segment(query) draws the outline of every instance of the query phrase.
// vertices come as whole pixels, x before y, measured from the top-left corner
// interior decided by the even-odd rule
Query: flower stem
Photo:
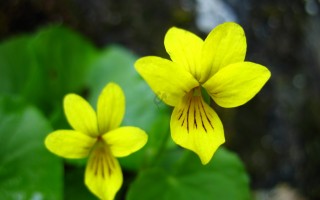
[[[162,158],[165,151],[166,147],[167,144],[169,139],[170,139],[170,130],[166,130],[168,131],[165,131],[165,135],[163,137],[160,145],[158,149],[157,148],[157,152],[154,155],[154,159],[151,160],[153,161],[151,161],[149,166],[152,167],[158,164],[159,164],[160,160],[161,162],[161,158]]]
[[[179,160],[177,160],[177,161],[174,165],[172,171],[173,174],[177,174],[180,170],[182,168],[185,166],[186,161],[189,157],[192,152],[190,150],[184,149],[184,151]]]

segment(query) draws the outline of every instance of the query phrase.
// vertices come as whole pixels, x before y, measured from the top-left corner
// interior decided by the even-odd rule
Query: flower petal
[[[123,179],[121,168],[117,160],[111,153],[108,147],[98,147],[93,150],[90,156],[88,163],[86,167],[85,176],[85,183],[91,192],[99,198],[103,200],[113,200],[116,194],[122,185]]]
[[[148,137],[146,133],[142,130],[140,128],[134,127],[122,127],[111,131],[106,134],[102,136],[103,139],[109,146],[113,155],[116,157],[123,157],[128,155],[140,149],[146,144]]]
[[[58,130],[51,133],[46,137],[45,141],[45,145],[49,151],[50,151],[55,154],[65,158],[82,158],[87,157],[92,147],[96,141],[96,139],[84,134],[83,133],[72,130]]]
[[[246,41],[245,35],[242,27],[235,23],[231,22],[227,22],[219,25],[211,31],[205,40],[203,47],[202,57],[203,73],[204,74],[201,78],[200,82],[204,82],[208,79],[220,69],[230,64],[244,61],[247,46]]]
[[[173,61],[178,63],[182,66],[188,71],[196,78],[200,78],[198,73],[200,65],[201,53],[203,44],[203,40],[194,34],[188,31],[174,27],[169,29],[165,36],[164,44],[167,52],[170,56]]]
[[[171,135],[173,139],[177,144],[194,152],[200,157],[202,164],[207,164],[211,159],[213,155],[219,146],[225,142],[223,126],[218,116],[212,108],[211,108],[203,101],[202,96],[194,96],[190,93],[175,107],[171,117],[170,128],[171,126]]]
[[[88,102],[81,97],[75,94],[69,94],[65,96],[64,101],[64,111],[66,116],[69,123],[75,130],[86,134],[94,137],[98,135],[97,118],[95,112]]]
[[[118,127],[121,123],[123,119],[125,111],[125,97],[123,92],[120,86],[114,83],[110,83],[105,86],[98,99],[97,110],[97,116],[98,120],[99,132],[103,134],[109,131]]]
[[[195,87],[199,85],[199,84],[192,75],[183,68],[177,64],[165,59],[159,57],[151,56],[141,58],[135,62],[135,67],[139,73],[145,80],[158,97],[167,104],[173,106],[177,104],[185,94]]]
[[[251,99],[259,92],[271,75],[270,71],[265,67],[261,65],[255,63],[247,62],[242,62],[240,63],[232,64],[224,68],[219,71],[210,79],[206,82],[203,86],[216,103],[222,107],[230,108],[242,105],[247,102]]]

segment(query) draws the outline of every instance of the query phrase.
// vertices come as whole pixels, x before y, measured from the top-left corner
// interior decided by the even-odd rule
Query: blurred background
[[[251,0],[238,1],[234,0],[161,0],[119,1],[113,0],[48,0],[44,1],[30,0],[13,0],[9,1],[1,0],[0,5],[0,43],[14,36],[26,33],[33,33],[41,27],[52,24],[61,24],[72,29],[85,37],[97,47],[101,48],[107,45],[116,44],[122,45],[139,56],[152,55],[167,57],[163,43],[164,35],[170,27],[175,26],[187,29],[204,38],[213,27],[225,21],[234,21],[240,24],[245,30],[248,45],[246,60],[255,62],[267,66],[273,75],[263,89],[252,101],[238,108],[226,109],[213,105],[225,126],[226,141],[225,146],[237,153],[243,162],[250,177],[250,186],[258,199],[320,199],[320,74],[320,0],[263,0],[259,1]]]

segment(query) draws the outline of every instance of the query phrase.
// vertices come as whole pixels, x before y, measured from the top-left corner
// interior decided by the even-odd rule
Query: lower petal
[[[121,187],[123,180],[122,172],[119,163],[111,153],[109,148],[105,146],[101,146],[93,150],[90,156],[88,163],[86,167],[85,176],[85,183],[91,192],[96,195],[99,199],[106,200],[113,200],[116,194]]]
[[[223,126],[218,116],[213,109],[206,104],[203,100],[201,95],[196,95],[191,92],[185,96],[181,102],[174,108],[171,118],[170,127],[171,125],[171,135],[174,141],[179,145],[196,153],[200,157],[202,164],[207,164],[211,159],[213,155],[219,146],[225,142]]]

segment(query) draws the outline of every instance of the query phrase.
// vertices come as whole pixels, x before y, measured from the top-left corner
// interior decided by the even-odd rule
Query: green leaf
[[[36,72],[37,64],[31,47],[31,43],[32,37],[28,35],[18,36],[10,39],[0,44],[0,78],[1,82],[0,87],[0,94],[20,94],[28,96],[27,91],[26,93],[27,88],[34,87],[36,86],[36,84],[33,77]]]
[[[64,184],[65,182],[64,193],[64,199],[69,200],[73,200],[71,199],[78,200],[97,200],[97,199],[89,190],[85,185],[84,182],[85,167],[78,167],[70,166],[70,167],[67,165],[65,173],[65,177]]]
[[[50,26],[41,29],[33,35],[14,37],[0,45],[0,94],[16,94],[20,95],[29,102],[34,104],[41,108],[47,115],[59,113],[59,108],[61,111],[61,100],[66,93],[75,92],[82,92],[85,88],[85,79],[88,71],[91,64],[98,54],[96,49],[92,44],[75,32],[62,26]],[[54,116],[56,121],[59,121],[61,116],[58,117]]]
[[[52,124],[55,129],[67,128],[71,127],[67,123],[62,108],[62,100],[65,94],[74,92],[75,93],[80,93],[85,91],[85,80],[91,64],[97,57],[98,53],[94,46],[87,40],[74,31],[62,26],[50,26],[39,30],[36,34],[32,42],[32,47],[38,64],[37,79],[41,80],[42,84],[37,86],[37,90],[42,93],[41,100],[37,105],[44,110],[46,114],[50,116]],[[29,91],[33,91],[31,87]]]
[[[97,52],[93,45],[76,33],[62,26],[52,26],[40,30],[35,36],[32,43],[35,56],[39,65],[39,72],[42,76],[43,81],[43,85],[40,86],[42,91],[51,91],[44,93],[45,97],[45,100],[52,102],[52,100],[58,100],[60,102],[65,94],[71,92],[80,92],[84,87],[84,83],[86,75],[92,62],[97,57]]]
[[[88,79],[88,83],[91,94],[90,103],[95,106],[98,96],[105,85],[110,82],[114,82],[120,85],[124,91],[126,98],[126,111],[124,120],[122,125],[136,126],[145,130],[149,136],[147,145],[141,150],[127,157],[119,159],[123,166],[128,169],[136,169],[144,163],[149,161],[154,157],[157,152],[157,149],[161,146],[161,142],[168,132],[170,116],[168,107],[161,103],[145,82],[138,74],[135,70],[133,65],[137,58],[138,57],[121,47],[116,46],[112,46],[103,50],[100,57],[92,66]]]
[[[18,101],[7,98],[0,98],[0,185],[0,199],[19,199],[23,200],[36,199],[50,199],[55,200],[62,199],[62,163],[60,159],[46,150],[44,144],[44,139],[48,133],[52,131],[50,125],[38,110],[30,106],[26,106]]]
[[[168,200],[173,199],[177,200],[194,199],[209,200],[213,199],[234,200],[246,200],[250,199],[249,181],[242,163],[236,155],[222,148],[220,148],[216,153],[210,164],[202,166],[199,159],[194,153],[188,153],[186,157],[184,157],[169,171],[162,168],[152,168],[142,171],[129,189],[127,196],[127,200],[136,200],[134,199],[145,200],[151,199],[158,200]]]

